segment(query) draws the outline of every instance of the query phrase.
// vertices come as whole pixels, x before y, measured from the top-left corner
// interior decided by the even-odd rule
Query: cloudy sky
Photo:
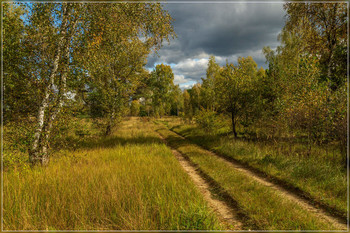
[[[174,20],[173,24],[177,38],[170,41],[170,44],[165,43],[163,47],[159,52],[158,56],[153,55],[149,57],[147,68],[151,70],[156,65],[162,63],[171,65],[175,76],[174,83],[179,84],[181,88],[187,88],[200,81],[205,75],[209,56],[214,54],[216,61],[223,65],[228,61],[236,63],[238,56],[252,56],[259,66],[266,68],[265,59],[261,51],[264,46],[269,46],[272,48],[276,48],[278,44],[277,37],[281,30],[284,24],[284,12],[282,3],[240,3],[236,2],[212,3],[207,2],[203,3],[170,3],[163,4]]]

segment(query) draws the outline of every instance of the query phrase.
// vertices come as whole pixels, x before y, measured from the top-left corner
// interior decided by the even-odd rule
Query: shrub
[[[198,126],[202,129],[207,133],[211,133],[214,134],[218,132],[218,130],[222,128],[223,126],[223,121],[221,116],[219,115],[214,111],[206,109],[201,109],[195,116],[195,120]]]

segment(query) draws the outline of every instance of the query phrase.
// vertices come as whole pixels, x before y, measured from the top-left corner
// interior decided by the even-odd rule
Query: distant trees
[[[139,96],[143,98],[142,107],[148,116],[161,117],[167,115],[173,115],[178,116],[182,112],[184,107],[184,103],[181,89],[180,89],[179,85],[175,85],[173,81],[174,77],[173,71],[169,65],[159,64],[154,69],[151,73],[144,87],[143,87]]]
[[[170,95],[171,95],[170,99],[171,103],[171,110],[170,114],[172,115],[179,116],[182,111],[183,113],[184,106],[184,102],[182,94],[182,90],[180,89],[179,85],[174,85],[173,89],[172,90]]]
[[[193,116],[192,108],[190,99],[190,95],[188,91],[186,90],[184,90],[182,96],[184,104],[184,117],[189,120],[191,120]]]
[[[171,107],[171,99],[172,97],[171,93],[174,88],[173,79],[174,81],[174,75],[170,66],[169,65],[159,64],[154,69],[151,73],[150,79],[149,80],[148,85],[151,91],[151,96],[150,96],[152,104],[153,114],[155,116],[163,116],[170,113]]]
[[[221,67],[216,63],[214,55],[209,58],[206,78],[202,78],[203,84],[196,84],[189,90],[184,91],[183,95],[184,101],[185,116],[190,119],[197,115],[202,125],[206,123],[214,122],[214,113],[220,114],[225,114],[230,116],[233,134],[237,137],[237,132],[236,128],[238,123],[246,127],[252,124],[259,115],[263,104],[261,83],[265,80],[265,71],[262,69],[257,69],[257,65],[254,60],[250,57],[245,58],[241,57],[238,60],[238,65],[230,64],[227,63],[225,67]],[[203,116],[207,116],[211,119],[204,119]],[[213,128],[207,125],[206,129]]]
[[[199,110],[200,112],[201,106],[201,98],[200,100],[201,94],[200,96],[201,90],[201,85],[202,84],[198,83],[192,86],[192,87],[188,92],[190,96],[190,101],[191,111],[193,115],[193,116],[197,114],[198,114]]]
[[[133,116],[139,116],[140,112],[140,102],[138,100],[134,100],[131,102],[130,109],[130,115]]]
[[[219,65],[215,60],[215,56],[210,56],[208,63],[208,67],[206,71],[206,78],[202,78],[201,93],[200,91],[201,99],[201,104],[205,109],[209,109],[213,111],[216,110],[217,106],[217,99],[221,96],[217,96],[215,90],[216,89],[218,76],[220,75],[220,69],[221,69]]]

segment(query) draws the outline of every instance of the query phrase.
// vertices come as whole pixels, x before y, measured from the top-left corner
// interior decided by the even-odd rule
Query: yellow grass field
[[[48,167],[38,167],[21,171],[12,171],[4,172],[4,230],[120,230],[179,230],[200,229],[204,230],[221,229],[220,224],[187,175],[182,169],[168,147],[164,145],[152,129],[149,123],[133,119],[123,123],[116,133],[108,138],[98,139],[87,145],[88,149],[81,149],[74,152],[66,152],[54,157]]]

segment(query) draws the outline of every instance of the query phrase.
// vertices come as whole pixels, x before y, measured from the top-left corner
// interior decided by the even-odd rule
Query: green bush
[[[214,111],[206,109],[201,109],[195,116],[195,120],[199,128],[203,129],[206,133],[210,133],[214,134],[218,132],[223,126],[223,121],[222,116],[219,115]]]

